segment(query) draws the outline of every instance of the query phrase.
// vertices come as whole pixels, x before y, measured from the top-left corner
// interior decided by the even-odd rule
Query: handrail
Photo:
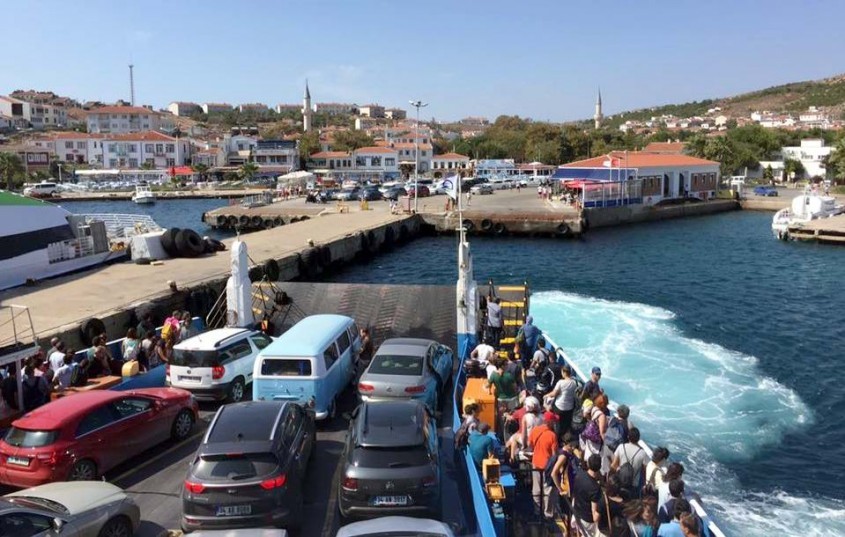
[[[85,219],[86,224],[94,221],[99,221],[105,224],[107,235],[111,238],[126,238],[125,229],[130,228],[135,229],[139,226],[145,228],[149,231],[159,231],[164,229],[154,221],[149,215],[135,214],[104,214],[96,213],[94,214],[85,214],[77,215]]]

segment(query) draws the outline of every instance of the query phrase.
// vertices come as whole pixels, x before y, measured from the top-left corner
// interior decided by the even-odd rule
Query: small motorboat
[[[775,238],[785,240],[789,239],[789,228],[807,223],[813,220],[835,216],[845,212],[845,207],[837,203],[837,198],[808,191],[793,199],[790,207],[779,210],[773,217],[772,230]]]
[[[137,204],[154,204],[156,201],[156,197],[148,185],[137,185],[136,190],[132,197],[132,201]]]

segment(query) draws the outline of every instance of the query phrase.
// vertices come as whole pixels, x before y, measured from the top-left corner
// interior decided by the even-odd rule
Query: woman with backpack
[[[607,399],[605,395],[601,394],[596,397],[592,404],[588,403],[589,399],[584,401],[583,410],[587,423],[580,435],[581,447],[586,461],[592,453],[600,456],[602,460],[601,471],[602,475],[607,475],[610,465],[609,459],[610,455],[605,453],[604,444],[604,435],[606,434],[608,422]]]
[[[606,481],[605,486],[599,501],[598,511],[599,515],[598,525],[598,529],[601,534],[610,537],[631,537],[630,528],[624,510],[625,506],[624,501],[621,495],[621,488],[618,479],[616,475],[610,475]]]
[[[137,360],[141,343],[135,328],[129,328],[125,337],[121,344],[121,354],[124,361],[128,361]]]
[[[651,460],[646,467],[645,480],[643,488],[643,496],[648,496],[657,498],[658,490],[663,483],[669,463],[668,459],[670,455],[669,450],[665,447],[658,446],[653,450]]]

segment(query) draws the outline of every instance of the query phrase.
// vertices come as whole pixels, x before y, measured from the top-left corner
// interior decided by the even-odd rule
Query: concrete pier
[[[845,245],[845,214],[837,216],[815,220],[804,224],[789,226],[788,231],[789,238],[797,240],[844,245]]]

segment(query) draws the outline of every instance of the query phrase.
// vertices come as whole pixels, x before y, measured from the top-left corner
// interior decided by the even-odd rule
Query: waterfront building
[[[25,173],[28,175],[32,173],[40,171],[45,173],[49,173],[50,163],[54,154],[53,150],[47,147],[39,147],[31,145],[19,144],[14,145],[8,144],[1,145],[3,152],[15,154],[19,156],[24,166]]]
[[[49,127],[61,127],[65,126],[67,122],[66,109],[63,107],[39,103],[32,103],[8,96],[0,96],[0,114],[13,119],[13,123],[16,119],[18,124],[24,127],[31,127],[35,129],[43,129]]]
[[[215,147],[214,148],[198,149],[192,150],[191,163],[193,165],[203,165],[209,168],[213,168],[221,165],[225,159],[225,155],[221,148]]]
[[[94,133],[68,132],[57,132],[51,134],[49,139],[56,157],[61,162],[79,165],[102,166],[104,157],[102,141],[105,135]]]
[[[452,152],[441,155],[437,155],[432,158],[432,169],[435,178],[444,177],[459,172],[467,172],[471,169],[470,162],[470,157]]]
[[[385,114],[385,107],[377,104],[368,104],[363,106],[359,107],[359,114],[365,117],[382,119],[386,117]]]
[[[314,112],[329,115],[354,115],[358,113],[358,108],[355,104],[341,103],[316,103],[314,106]]]
[[[166,109],[176,116],[189,116],[193,114],[200,113],[203,111],[201,106],[199,104],[191,102],[171,102]]]
[[[258,142],[256,137],[242,134],[228,135],[227,133],[224,137],[221,145],[225,154],[225,162],[218,165],[233,166],[239,166],[250,160],[257,146]]]
[[[827,177],[827,170],[824,165],[825,159],[837,148],[825,145],[824,139],[803,139],[798,146],[790,146],[782,147],[780,158],[772,161],[762,161],[755,175],[761,175],[767,166],[772,168],[775,180],[799,180],[804,178],[821,177]],[[789,177],[784,176],[785,163],[786,159],[798,160],[802,165],[805,171],[801,176]]]
[[[14,118],[1,114],[0,114],[0,131],[9,130],[13,129]]]
[[[270,166],[278,169],[279,173],[286,173],[299,170],[299,145],[298,141],[290,140],[258,140],[253,153],[253,160],[260,168]]]
[[[353,153],[355,160],[354,173],[348,174],[350,179],[362,181],[374,181],[381,182],[387,180],[395,179],[399,177],[399,155],[397,150],[393,148],[378,146],[371,146],[357,149]]]
[[[514,159],[476,159],[472,163],[476,177],[487,179],[495,177],[500,178],[504,178],[512,176],[517,173],[517,168]]]
[[[227,103],[203,103],[201,106],[203,113],[208,114],[220,114],[230,112],[233,110],[233,106]]]
[[[602,109],[602,102],[600,88],[597,94],[597,98],[595,107],[594,120],[594,125],[595,129],[600,129],[603,118]]]
[[[419,150],[419,174],[426,173],[432,169],[433,155],[433,146],[429,143],[422,143],[416,144],[412,142],[405,142],[403,143],[391,143],[390,147],[397,150],[399,157],[399,161],[400,165],[405,165],[414,166],[417,161],[416,155],[417,147]]]
[[[115,105],[117,106],[103,106],[87,111],[87,129],[88,133],[117,134],[137,133],[162,130],[161,114],[155,112],[147,108],[131,106]]]
[[[303,114],[303,128],[304,132],[309,132],[312,127],[312,115],[313,113],[311,103],[311,99],[310,92],[307,80],[306,79],[305,91],[303,99],[302,116]]]
[[[176,166],[183,166],[189,163],[191,147],[188,139],[181,139],[153,131],[119,134],[103,136],[101,144],[103,148],[103,166],[110,169],[138,169],[144,165],[156,168],[170,168]]]

